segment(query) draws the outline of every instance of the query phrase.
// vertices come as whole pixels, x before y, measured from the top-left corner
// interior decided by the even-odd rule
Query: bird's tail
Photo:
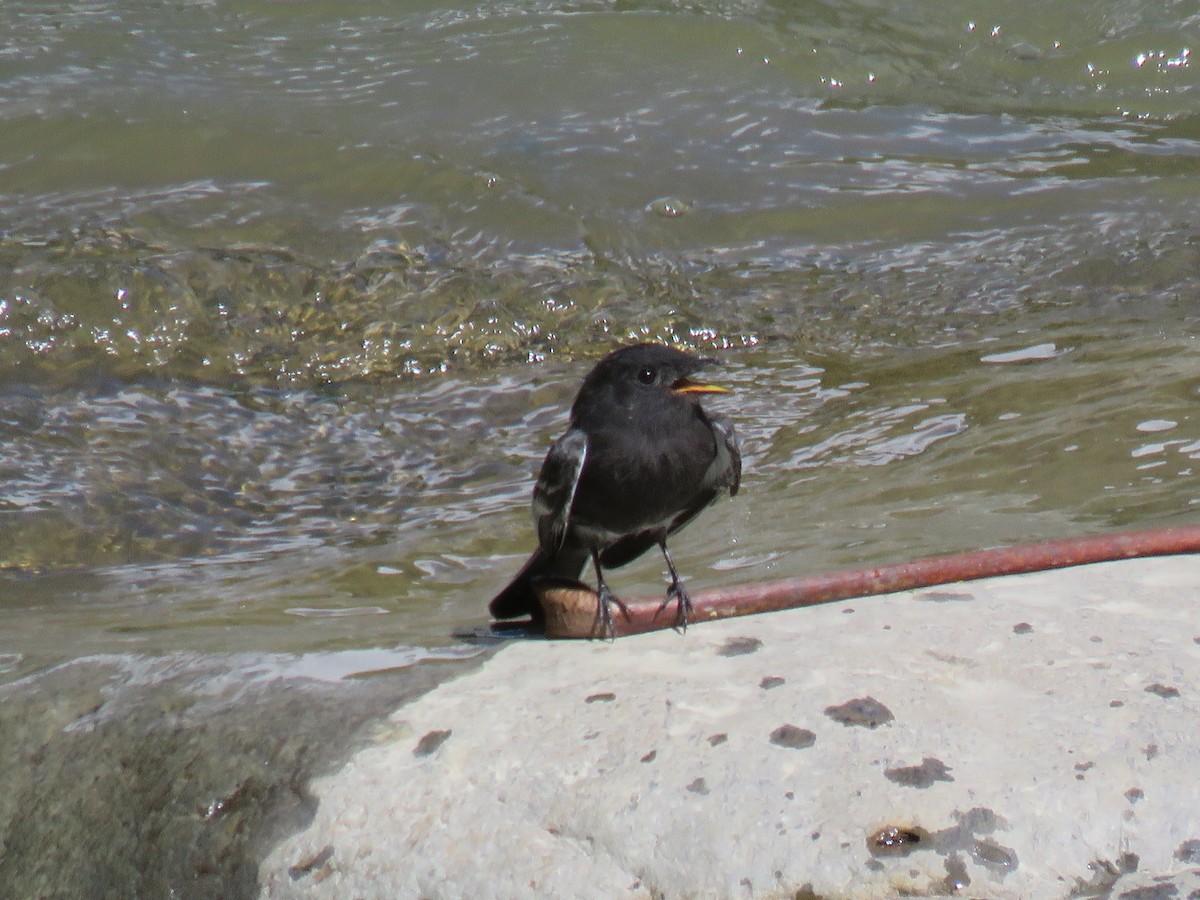
[[[551,555],[539,547],[529,558],[511,582],[490,601],[489,612],[495,619],[508,619],[530,614],[536,622],[543,619],[543,612],[533,587],[536,581],[549,578],[578,579],[589,558],[585,550],[562,550]]]

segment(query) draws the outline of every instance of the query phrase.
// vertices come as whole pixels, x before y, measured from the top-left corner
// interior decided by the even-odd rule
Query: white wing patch
[[[739,490],[742,464],[739,440],[732,424],[722,417],[713,417],[712,424],[717,440],[717,454],[705,477],[706,482],[712,481],[717,490],[727,489],[733,497]]]
[[[543,464],[533,495],[533,515],[542,549],[557,551],[562,545],[568,531],[571,508],[587,453],[587,436],[581,429],[571,429],[553,444]]]

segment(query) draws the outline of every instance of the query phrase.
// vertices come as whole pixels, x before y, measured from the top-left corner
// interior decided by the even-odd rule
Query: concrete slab
[[[810,609],[697,625],[682,636],[668,631],[613,642],[515,642],[478,670],[397,710],[372,745],[314,787],[320,806],[310,827],[277,846],[259,871],[263,897],[885,897],[953,894],[989,898],[1054,898],[1072,896],[1186,897],[1200,881],[1200,558],[1171,557],[1103,564],[855,600]]]

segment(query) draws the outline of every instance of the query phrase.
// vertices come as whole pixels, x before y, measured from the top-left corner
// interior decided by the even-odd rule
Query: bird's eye
[[[656,372],[654,368],[647,367],[640,370],[637,377],[640,383],[647,385],[653,384],[656,379]]]

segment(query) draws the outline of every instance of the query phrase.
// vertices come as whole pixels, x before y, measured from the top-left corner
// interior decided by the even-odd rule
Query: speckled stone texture
[[[259,870],[263,897],[880,897],[940,895],[998,898],[1198,898],[1200,871],[1200,559],[1177,557],[1105,564],[850,601],[798,611],[696,625],[684,635],[668,632],[605,642],[515,642],[478,670],[397,710],[371,746],[314,786],[320,805],[310,828],[278,845]]]

